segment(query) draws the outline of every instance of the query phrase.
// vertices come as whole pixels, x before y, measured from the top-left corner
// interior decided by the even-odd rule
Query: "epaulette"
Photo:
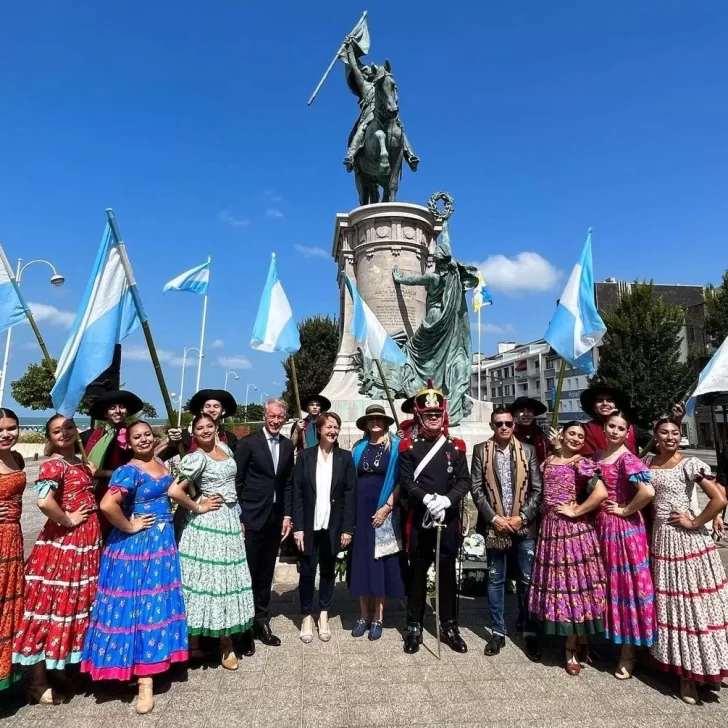
[[[467,451],[467,447],[464,441],[458,438],[451,437],[450,439],[454,447],[461,452],[466,453]]]
[[[404,438],[400,440],[398,451],[402,453],[412,449],[413,443],[411,438]]]

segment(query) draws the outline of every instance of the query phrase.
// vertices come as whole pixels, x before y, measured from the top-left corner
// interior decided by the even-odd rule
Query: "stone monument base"
[[[493,433],[490,424],[490,419],[493,406],[491,402],[480,402],[472,400],[473,408],[471,414],[463,420],[456,426],[449,429],[451,435],[464,441],[467,447],[468,462],[470,463],[474,445],[491,437]],[[387,401],[369,399],[360,395],[356,399],[342,400],[333,400],[331,409],[341,417],[342,423],[339,439],[340,446],[350,450],[354,443],[361,438],[363,433],[356,426],[356,419],[363,415],[368,405],[377,403],[383,406],[387,414],[391,415],[391,410]],[[395,404],[400,422],[411,417],[401,413],[401,406],[404,400],[396,400]],[[396,429],[394,424],[391,429]]]

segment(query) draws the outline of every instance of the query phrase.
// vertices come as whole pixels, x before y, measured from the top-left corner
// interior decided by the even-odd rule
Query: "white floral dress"
[[[701,473],[711,476],[710,466],[697,458],[688,456],[671,469],[651,468],[652,482],[656,493],[653,502],[654,521],[652,535],[651,558],[657,620],[657,639],[651,648],[652,654],[661,669],[701,682],[718,682],[728,675],[728,587],[725,570],[707,527],[691,530],[668,524],[667,519],[672,511],[691,512],[691,498],[695,485],[694,476]],[[648,456],[644,461],[649,465],[653,456]]]
[[[185,456],[180,463],[180,476],[194,483],[197,500],[202,495],[219,494],[225,502],[220,509],[201,514],[188,513],[179,539],[179,553],[181,565],[183,590],[187,613],[189,634],[218,637],[246,631],[252,626],[254,614],[251,580],[237,508],[237,498],[235,486],[236,464],[231,451],[222,442],[218,445],[229,457],[219,462],[199,449]]]

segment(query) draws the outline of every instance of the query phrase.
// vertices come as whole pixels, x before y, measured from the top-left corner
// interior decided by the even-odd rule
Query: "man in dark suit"
[[[542,495],[542,479],[536,450],[532,445],[520,442],[514,435],[514,417],[505,407],[498,407],[492,411],[491,423],[494,433],[492,439],[474,446],[471,469],[472,495],[478,511],[477,531],[485,537],[489,573],[488,594],[492,635],[483,652],[489,656],[497,655],[505,644],[506,627],[504,615],[505,583],[509,558],[515,560],[518,575],[517,590],[519,608],[518,629],[522,630],[526,645],[526,654],[533,661],[540,661],[541,654],[535,627],[528,616],[528,600],[532,568],[539,525],[539,513]]]
[[[280,646],[280,639],[272,633],[269,623],[269,605],[276,560],[280,543],[291,532],[291,515],[294,451],[291,441],[279,433],[287,415],[287,405],[282,399],[271,399],[265,403],[264,428],[245,437],[239,441],[235,454],[237,467],[236,486],[242,513],[248,564],[251,575],[255,612],[253,636],[268,646]],[[254,643],[250,639],[244,646],[244,654],[254,653]]]

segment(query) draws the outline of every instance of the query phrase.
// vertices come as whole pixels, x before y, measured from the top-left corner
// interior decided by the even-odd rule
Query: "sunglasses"
[[[508,421],[495,421],[494,424],[496,428],[511,428],[514,426],[514,422],[515,421],[512,420]]]

